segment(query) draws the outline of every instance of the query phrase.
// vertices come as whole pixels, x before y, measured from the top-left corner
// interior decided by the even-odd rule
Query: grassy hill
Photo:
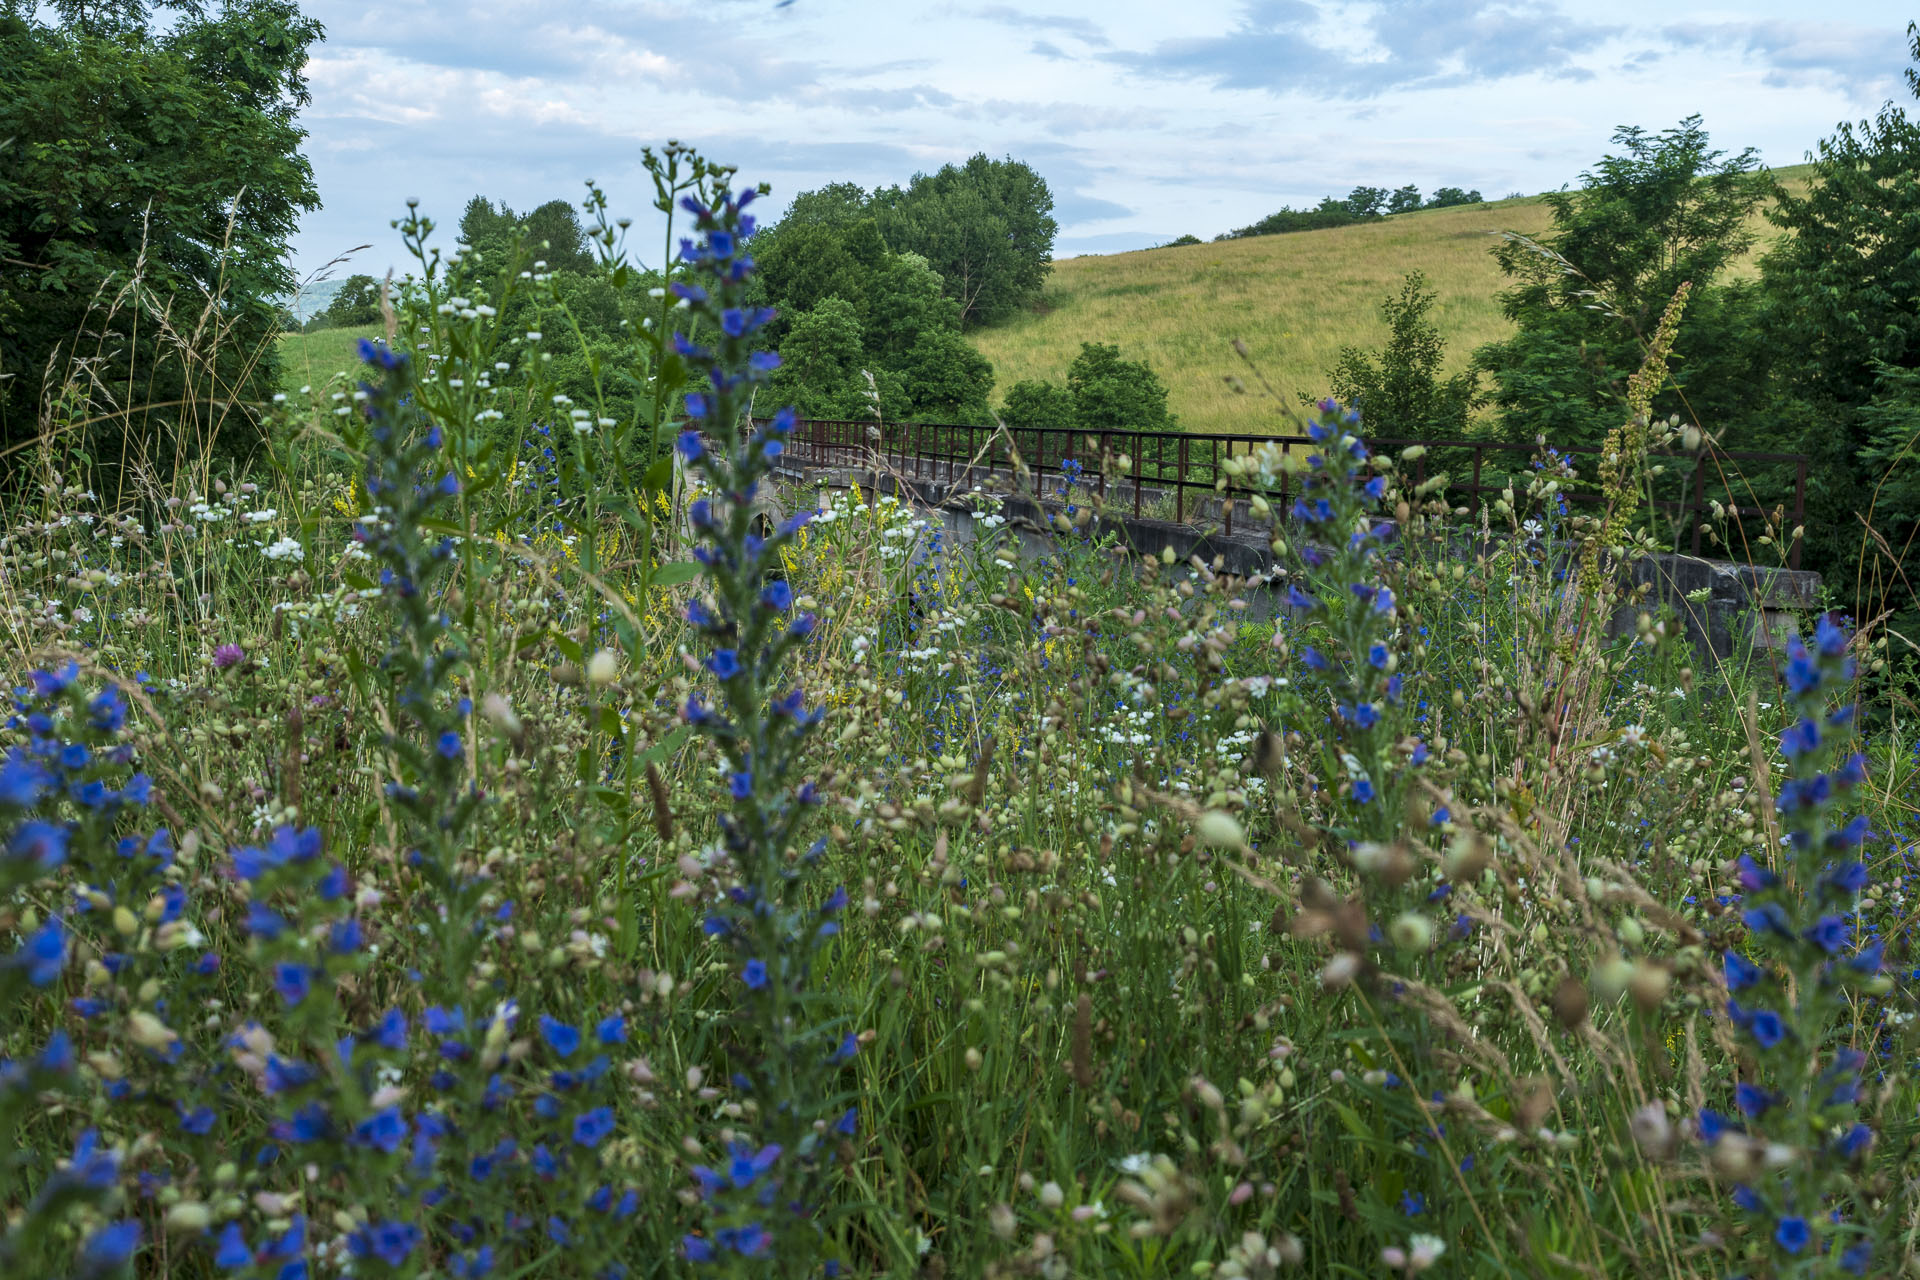
[[[310,333],[286,332],[279,339],[282,389],[292,396],[303,384],[321,388],[337,373],[356,371],[361,366],[356,347],[361,338],[379,336],[383,331],[378,324],[364,327],[325,329]]]
[[[1550,212],[1540,196],[1412,213],[1367,224],[1180,247],[1065,259],[1056,263],[1038,309],[973,337],[976,347],[994,364],[997,394],[1026,378],[1061,381],[1083,341],[1116,343],[1128,358],[1145,359],[1169,387],[1171,407],[1188,430],[1257,433],[1282,430],[1284,422],[1271,398],[1233,392],[1224,379],[1247,372],[1231,345],[1236,337],[1246,341],[1257,368],[1292,403],[1298,392],[1325,393],[1325,373],[1346,344],[1377,349],[1387,337],[1377,308],[1410,270],[1423,270],[1439,298],[1430,315],[1448,340],[1450,368],[1464,367],[1473,349],[1510,331],[1496,300],[1505,281],[1490,253],[1502,231],[1541,235],[1550,229]],[[285,390],[324,385],[332,374],[357,368],[356,342],[380,331],[372,327],[285,334],[281,339]],[[1791,187],[1806,181],[1808,166],[1775,171]],[[1775,232],[1758,218],[1754,228],[1764,239]],[[1755,269],[1750,257],[1735,273]]]
[[[1230,345],[1237,338],[1246,341],[1255,365],[1289,402],[1297,392],[1325,393],[1325,374],[1345,344],[1377,349],[1388,336],[1377,307],[1412,269],[1424,271],[1439,298],[1430,316],[1448,340],[1451,369],[1464,367],[1473,349],[1510,332],[1496,300],[1505,280],[1490,253],[1503,230],[1538,236],[1550,229],[1550,212],[1542,197],[1410,213],[1361,225],[1179,247],[1057,261],[1037,310],[973,336],[976,347],[994,364],[997,394],[1025,379],[1061,380],[1083,341],[1115,343],[1128,358],[1146,359],[1169,388],[1170,406],[1188,430],[1260,433],[1282,429],[1278,408],[1267,396],[1234,393],[1224,379],[1247,370]],[[1805,167],[1777,171],[1789,185],[1805,181]],[[1761,219],[1756,228],[1764,238],[1774,230]]]

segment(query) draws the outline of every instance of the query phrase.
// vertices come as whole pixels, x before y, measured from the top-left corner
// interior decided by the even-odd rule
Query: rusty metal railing
[[[1224,462],[1268,445],[1300,458],[1320,448],[1308,436],[1078,429],[803,419],[789,440],[789,455],[799,464],[823,467],[864,465],[876,450],[892,468],[913,479],[980,482],[994,472],[1011,474],[1014,454],[1034,480],[1036,496],[1049,496],[1053,483],[1068,480],[1110,502],[1116,498],[1137,517],[1171,498],[1175,523],[1206,511],[1231,535],[1238,508],[1256,492],[1225,471]],[[1651,509],[1688,517],[1690,553],[1700,555],[1704,532],[1702,518],[1716,507],[1734,524],[1748,518],[1766,521],[1776,508],[1790,512],[1779,535],[1804,522],[1808,459],[1800,454],[1706,449],[1696,454],[1656,453],[1680,464],[1660,479],[1679,494],[1651,499]],[[1415,483],[1445,472],[1449,496],[1474,498],[1522,485],[1538,451],[1535,445],[1476,439],[1412,440],[1369,439],[1370,446],[1395,452],[1418,443],[1426,451],[1413,465]],[[1743,463],[1776,473],[1758,478],[1763,486],[1785,485],[1785,468],[1792,467],[1792,496],[1767,507],[1755,501],[1753,482]],[[1568,490],[1569,503],[1597,503],[1604,499],[1598,492]],[[1556,451],[1569,459],[1602,452],[1595,446],[1570,446]],[[1281,510],[1291,503],[1291,475],[1280,477]],[[1788,564],[1798,568],[1801,540],[1789,539]]]

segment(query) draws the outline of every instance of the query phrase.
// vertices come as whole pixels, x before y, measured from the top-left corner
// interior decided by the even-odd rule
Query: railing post
[[[1801,528],[1804,524],[1805,495],[1808,465],[1807,459],[1804,455],[1798,458],[1796,465],[1794,508],[1794,528]],[[1796,537],[1791,540],[1789,555],[1789,568],[1797,571],[1799,567],[1803,537]]]
[[[1143,452],[1144,438],[1137,433],[1133,433],[1133,452],[1132,463],[1134,516],[1138,520],[1142,514],[1143,464]]]
[[[1188,470],[1188,438],[1183,434],[1179,441],[1176,469],[1176,523],[1184,523],[1184,491]]]
[[[1693,501],[1690,521],[1692,525],[1691,554],[1697,557],[1700,553],[1701,531],[1701,516],[1704,512],[1704,487],[1706,455],[1704,451],[1696,458]]]
[[[1222,485],[1224,520],[1224,534],[1229,537],[1232,533],[1233,497],[1231,483],[1221,466],[1220,451],[1221,442],[1216,440],[1213,449],[1214,474],[1216,483]],[[1232,441],[1226,441],[1228,459],[1232,457]]]

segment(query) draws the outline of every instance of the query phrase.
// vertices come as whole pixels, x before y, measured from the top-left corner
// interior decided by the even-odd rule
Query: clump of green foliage
[[[0,476],[15,467],[19,445],[36,437],[69,378],[86,385],[101,412],[68,427],[65,444],[117,473],[124,464],[164,470],[210,443],[235,456],[258,448],[260,410],[276,386],[271,338],[280,321],[273,299],[291,295],[294,281],[282,251],[300,213],[319,204],[296,113],[308,102],[305,62],[322,29],[291,0],[231,0],[220,4],[63,1],[44,7],[11,0],[0,6],[0,452]]]
[[[1327,375],[1335,399],[1361,408],[1377,437],[1388,439],[1441,439],[1466,437],[1477,396],[1477,373],[1470,369],[1446,377],[1442,372],[1446,344],[1439,327],[1427,317],[1437,299],[1420,271],[1408,273],[1399,296],[1384,299],[1379,310],[1391,333],[1388,342],[1377,356],[1351,345],[1343,349],[1338,362]]]
[[[1250,225],[1217,236],[1215,240],[1224,240],[1341,227],[1423,209],[1437,209],[1484,202],[1478,189],[1470,191],[1451,186],[1441,187],[1423,203],[1417,186],[1409,185],[1392,190],[1367,186],[1356,186],[1345,199],[1327,195],[1316,207],[1296,210],[1287,205]]]
[[[1118,345],[1083,342],[1081,351],[1069,367],[1065,386],[1043,381],[1024,381],[1009,388],[999,414],[1007,426],[1057,431],[1071,429],[1093,432],[1116,430],[1156,432],[1178,430],[1177,418],[1167,408],[1167,390],[1147,362],[1123,358]]]

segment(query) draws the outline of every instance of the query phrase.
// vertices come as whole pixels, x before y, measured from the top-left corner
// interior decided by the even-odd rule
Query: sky
[[[1478,188],[1490,199],[1575,185],[1621,124],[1660,129],[1698,112],[1717,145],[1781,166],[1797,163],[1837,124],[1903,99],[1911,0],[1745,0],[1737,5],[1661,0],[1055,0],[1006,4],[898,0],[306,0],[328,34],[308,65],[312,102],[301,115],[324,208],[305,216],[292,248],[303,278],[354,246],[371,244],[332,274],[408,267],[393,221],[412,197],[441,224],[446,245],[469,197],[482,193],[524,212],[551,198],[579,199],[592,178],[642,231],[654,216],[640,148],[675,138],[771,187],[775,211],[794,193],[836,181],[889,186],[981,151],[1030,163],[1054,192],[1058,257],[1142,248],[1188,233],[1206,237],[1358,185]],[[651,230],[636,256],[655,266],[661,251]]]

